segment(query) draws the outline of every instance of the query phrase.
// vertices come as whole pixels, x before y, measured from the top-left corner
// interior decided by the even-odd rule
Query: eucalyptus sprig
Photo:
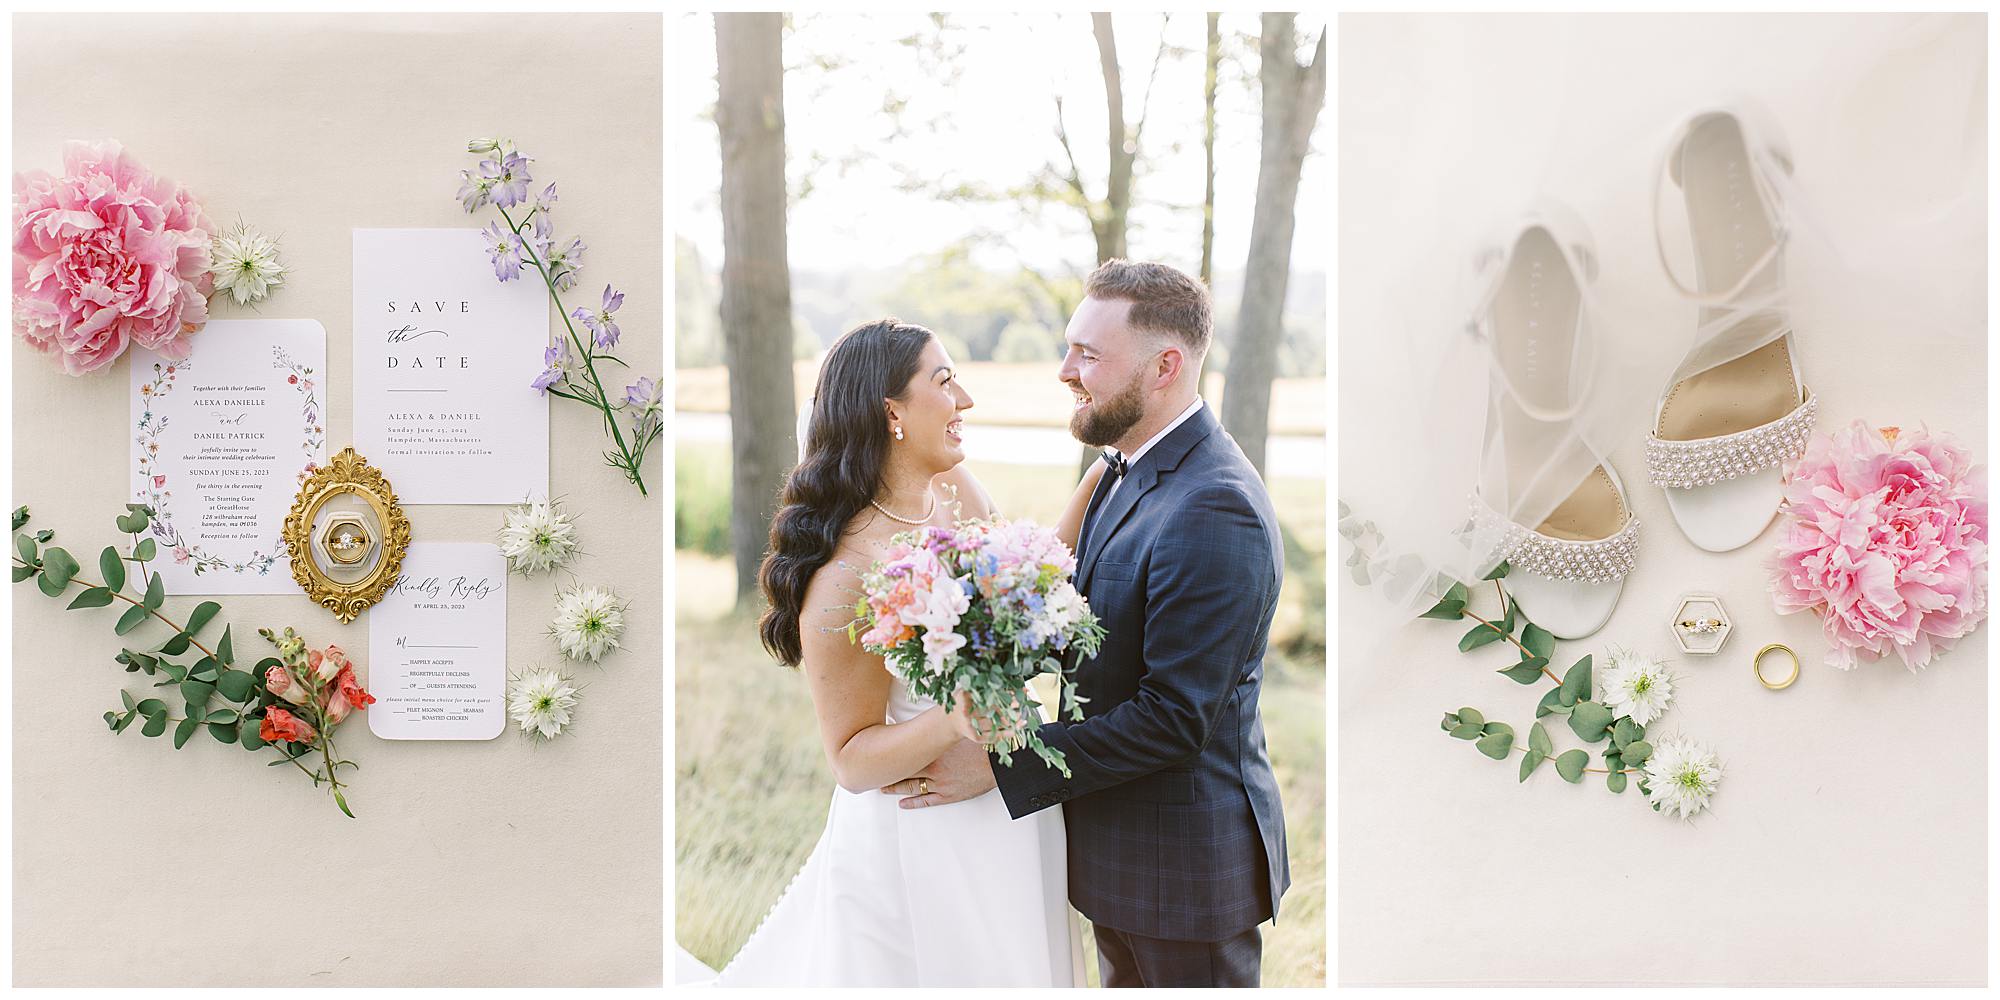
[[[78,589],[67,610],[102,608],[121,602],[129,605],[112,626],[116,635],[126,636],[153,619],[166,628],[165,639],[144,649],[124,647],[113,659],[127,671],[156,679],[153,688],[174,688],[168,697],[180,702],[180,715],[161,697],[135,697],[131,691],[120,690],[121,707],[102,716],[111,733],[121,733],[143,719],[139,732],[150,739],[163,736],[172,725],[174,749],[182,749],[198,730],[206,730],[214,741],[254,752],[268,748],[279,757],[267,766],[293,765],[317,784],[331,782],[337,807],[353,817],[332,771],[339,765],[358,766],[334,757],[330,738],[311,746],[296,742],[268,741],[261,735],[264,715],[278,700],[264,685],[265,669],[284,661],[268,657],[248,669],[238,669],[231,625],[209,646],[199,637],[222,610],[217,602],[205,601],[197,605],[182,624],[162,612],[166,595],[160,575],[148,567],[157,555],[155,540],[145,535],[154,513],[145,505],[129,504],[114,523],[133,540],[127,549],[107,545],[98,555],[99,582],[82,577],[82,565],[64,548],[46,545],[54,538],[53,530],[23,531],[31,516],[25,505],[13,511],[13,583],[35,578],[37,589],[56,600]],[[310,769],[302,759],[318,751],[321,766]],[[192,649],[202,654],[193,663],[184,662]]]
[[[1501,582],[1511,569],[1504,560],[1480,582],[1491,582],[1501,611],[1497,620],[1483,617],[1471,611],[1472,591],[1462,583],[1452,582],[1440,600],[1420,617],[1439,620],[1469,620],[1475,623],[1457,644],[1463,654],[1505,640],[1519,653],[1515,661],[1496,671],[1521,685],[1534,685],[1545,679],[1555,683],[1539,701],[1525,747],[1516,743],[1515,729],[1505,722],[1490,721],[1475,707],[1444,713],[1440,728],[1454,738],[1471,741],[1480,753],[1494,760],[1507,760],[1515,750],[1522,753],[1518,781],[1525,782],[1544,760],[1552,760],[1559,776],[1569,783],[1582,783],[1585,774],[1604,774],[1607,789],[1622,794],[1632,776],[1656,812],[1663,804],[1654,797],[1644,765],[1654,752],[1643,725],[1594,699],[1592,655],[1585,654],[1558,677],[1548,668],[1556,653],[1555,636],[1527,619]],[[1591,751],[1576,747],[1558,752],[1542,718],[1562,716],[1577,738],[1587,744],[1605,744],[1601,751],[1602,767],[1589,767]]]

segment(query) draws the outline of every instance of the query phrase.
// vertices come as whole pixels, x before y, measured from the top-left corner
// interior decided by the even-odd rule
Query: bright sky
[[[794,190],[810,174],[812,192],[791,211],[788,236],[793,267],[814,270],[891,266],[981,231],[1013,248],[992,250],[989,264],[1024,259],[1047,271],[1065,262],[1087,270],[1093,247],[1079,209],[1053,205],[1035,218],[1018,198],[999,205],[940,204],[931,194],[897,190],[906,173],[933,183],[973,183],[1004,189],[1024,184],[1047,162],[1064,162],[1054,133],[1055,95],[1063,95],[1070,138],[1091,196],[1101,199],[1104,188],[1105,95],[1088,15],[955,15],[947,43],[964,49],[938,69],[932,49],[899,44],[897,39],[930,31],[922,14],[798,15],[785,37],[787,157]],[[1184,12],[1167,21],[1167,40],[1189,51],[1161,62],[1140,144],[1144,155],[1129,240],[1132,253],[1195,268],[1199,258],[1203,164],[1201,144],[1204,17]],[[677,25],[675,128],[677,231],[697,245],[711,268],[720,262],[719,141],[711,116],[716,94],[713,22],[708,15],[687,15]],[[1218,100],[1216,268],[1221,272],[1241,269],[1247,253],[1259,155],[1254,13],[1223,15],[1224,57]],[[1293,259],[1294,271],[1325,269],[1331,240],[1331,193],[1326,182],[1332,131],[1323,110],[1301,184]],[[1118,15],[1114,23],[1129,119],[1136,119],[1162,31],[1158,15]],[[1325,20],[1301,17],[1301,60],[1307,59]],[[900,137],[883,104],[892,95],[907,101]],[[1232,45],[1231,32],[1254,35]],[[955,70],[956,84],[939,82]]]

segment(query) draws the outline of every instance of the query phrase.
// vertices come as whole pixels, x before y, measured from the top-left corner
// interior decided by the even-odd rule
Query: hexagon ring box
[[[1670,627],[1679,649],[1684,653],[1695,655],[1712,655],[1720,650],[1732,630],[1732,624],[1719,596],[1707,593],[1692,592],[1681,595]]]

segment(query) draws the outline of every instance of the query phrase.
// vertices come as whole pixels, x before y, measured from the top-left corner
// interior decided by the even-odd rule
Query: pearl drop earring
[[[904,439],[904,430],[899,426],[893,427],[893,432],[895,439],[900,441]]]

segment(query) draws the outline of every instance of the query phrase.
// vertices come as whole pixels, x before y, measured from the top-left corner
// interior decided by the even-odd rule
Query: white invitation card
[[[355,229],[354,234],[354,447],[389,478],[403,504],[511,504],[548,493],[548,406],[531,384],[542,370],[550,335],[547,288],[532,267],[508,282],[499,282],[479,229]]]
[[[192,354],[176,363],[135,347],[130,367],[133,434],[131,502],[150,505],[154,514],[149,531],[165,590],[180,595],[296,594],[281,529],[304,478],[325,459],[325,331],[313,320],[246,319],[209,321],[191,340]]]
[[[371,730],[382,739],[488,740],[505,730],[506,644],[506,563],[497,546],[486,543],[413,542],[409,546],[397,581],[381,602],[370,609],[368,688],[378,701],[365,712]]]

